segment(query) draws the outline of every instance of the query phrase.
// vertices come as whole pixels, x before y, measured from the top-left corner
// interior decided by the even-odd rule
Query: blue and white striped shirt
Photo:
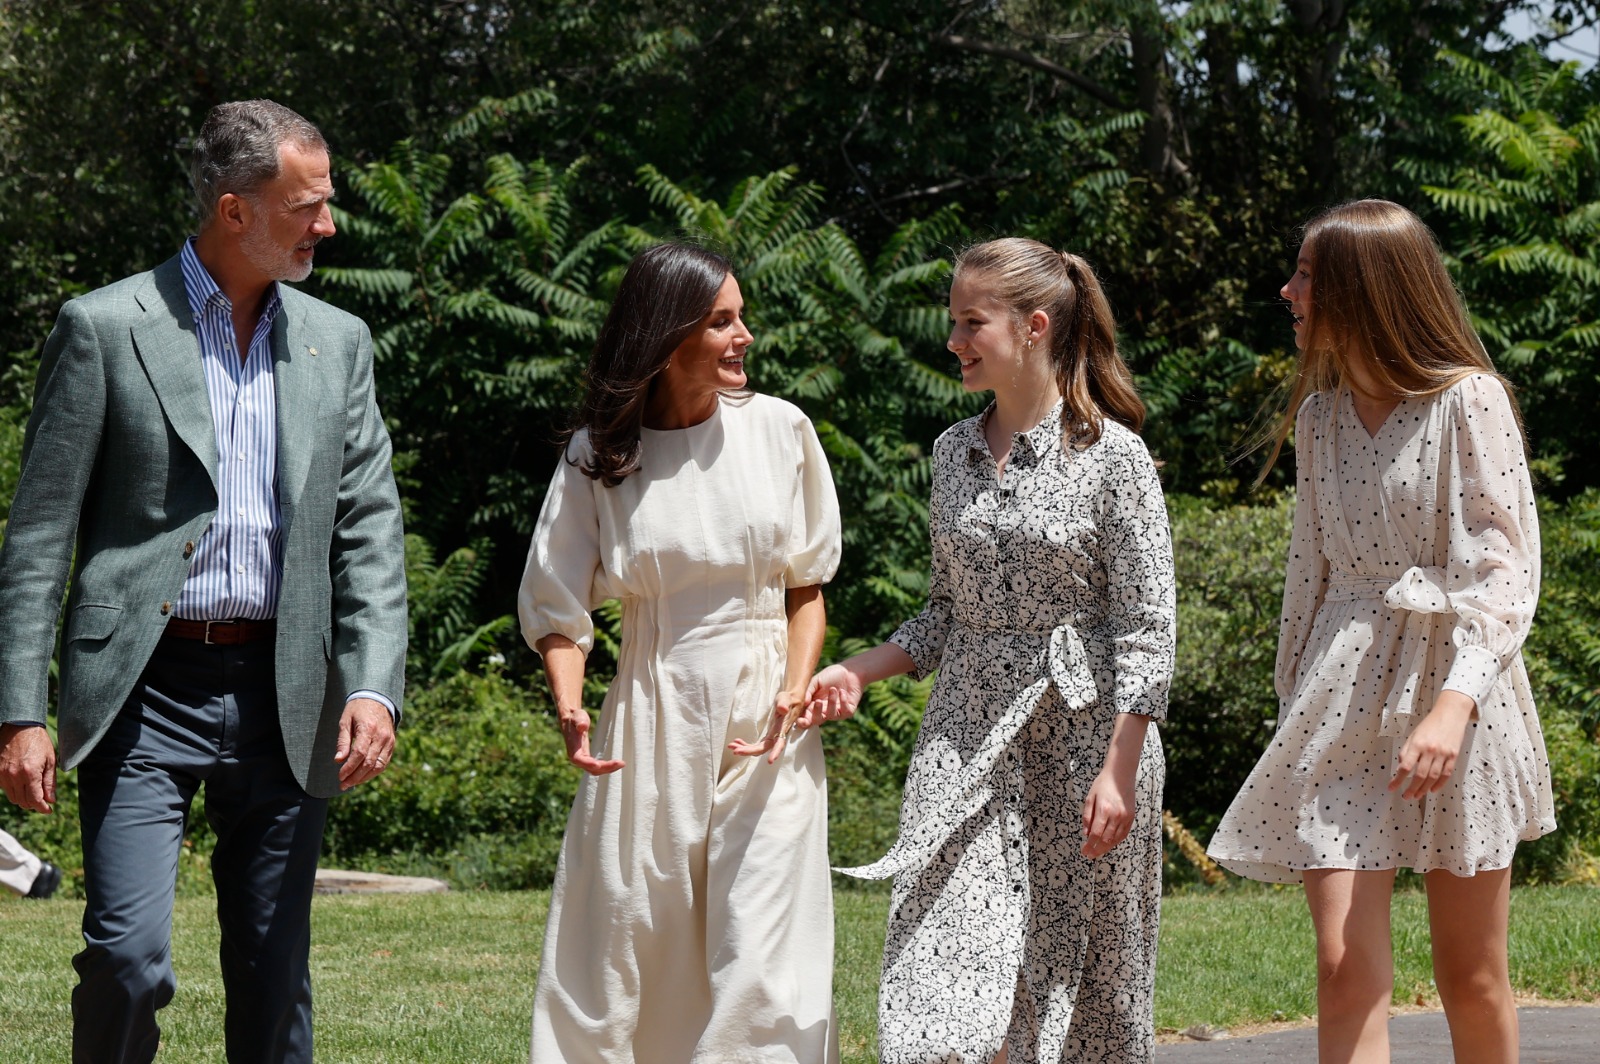
[[[218,509],[215,519],[199,540],[174,614],[189,620],[269,619],[275,616],[282,575],[282,523],[276,488],[276,400],[270,334],[283,305],[275,283],[250,341],[247,357],[241,362],[234,337],[231,303],[198,258],[192,237],[179,254],[197,335],[215,432],[218,457]]]
[[[200,537],[174,615],[189,620],[269,619],[275,617],[282,577],[282,522],[276,487],[276,396],[270,333],[283,304],[275,282],[242,361],[238,355],[231,314],[232,305],[198,257],[192,236],[180,250],[181,265],[197,335],[218,450],[218,510],[210,526]],[[350,693],[347,699],[374,698],[398,718],[393,700],[378,692],[365,690]]]

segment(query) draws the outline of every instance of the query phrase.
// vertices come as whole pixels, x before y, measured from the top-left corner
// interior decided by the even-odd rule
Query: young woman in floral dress
[[[950,296],[951,348],[968,390],[994,393],[988,410],[947,430],[935,444],[931,507],[932,573],[928,606],[878,647],[820,671],[810,685],[806,723],[853,714],[866,684],[895,674],[939,671],[906,780],[899,839],[888,856],[851,874],[895,880],[879,1000],[880,1059],[886,1064],[917,1062],[1149,1061],[1153,1052],[1152,992],[1160,890],[1163,758],[1155,724],[1164,716],[1173,657],[1174,586],[1168,522],[1156,469],[1138,433],[1144,410],[1116,348],[1113,317],[1096,279],[1084,260],[1029,240],[1005,239],[972,247],[957,262]]]

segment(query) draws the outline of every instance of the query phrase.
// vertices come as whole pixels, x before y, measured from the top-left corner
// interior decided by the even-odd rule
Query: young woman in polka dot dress
[[[1308,225],[1294,274],[1284,288],[1301,357],[1291,405],[1299,482],[1275,670],[1280,712],[1276,735],[1225,816],[1210,845],[1211,856],[1240,875],[1271,882],[1304,882],[1318,943],[1318,1039],[1323,1061],[1388,1061],[1387,1014],[1393,979],[1389,916],[1395,870],[1405,866],[1425,874],[1436,982],[1459,1061],[1515,1062],[1518,1026],[1506,967],[1509,875],[1515,845],[1555,830],[1548,761],[1520,650],[1534,613],[1539,583],[1539,534],[1518,412],[1471,326],[1429,230],[1409,210],[1369,199],[1332,208]],[[1289,431],[1287,422],[1278,428],[1273,459]]]
[[[950,348],[960,362],[964,387],[995,394],[986,413],[953,426],[936,442],[930,517],[933,561],[929,604],[882,645],[823,670],[811,681],[809,712],[830,720],[853,713],[865,685],[893,674],[939,672],[908,769],[897,844],[885,858],[851,874],[895,879],[879,999],[879,1051],[882,1064],[1146,1063],[1154,1053],[1152,994],[1160,889],[1163,758],[1155,724],[1165,713],[1173,653],[1174,582],[1167,516],[1156,470],[1137,432],[1144,410],[1116,348],[1110,308],[1084,260],[1026,239],[979,244],[959,259],[950,294]]]

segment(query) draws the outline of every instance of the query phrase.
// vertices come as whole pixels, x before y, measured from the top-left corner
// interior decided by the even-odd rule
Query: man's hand
[[[354,698],[346,703],[341,719],[339,737],[334,759],[342,764],[339,774],[341,789],[347,790],[378,776],[389,763],[395,746],[394,722],[389,710],[381,702],[368,698]]]
[[[7,724],[0,727],[0,789],[11,802],[24,809],[49,814],[56,799],[55,773],[56,751],[46,728],[41,726]]]

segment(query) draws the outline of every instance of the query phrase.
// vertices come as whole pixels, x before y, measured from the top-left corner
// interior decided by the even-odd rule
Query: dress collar
[[[1042,458],[1060,447],[1063,431],[1061,418],[1064,407],[1064,399],[1059,399],[1032,429],[1013,434],[1013,455],[1022,454],[1034,460]],[[967,454],[969,465],[984,461],[993,463],[994,459],[989,449],[983,429],[996,408],[992,401],[981,415],[966,422]]]

